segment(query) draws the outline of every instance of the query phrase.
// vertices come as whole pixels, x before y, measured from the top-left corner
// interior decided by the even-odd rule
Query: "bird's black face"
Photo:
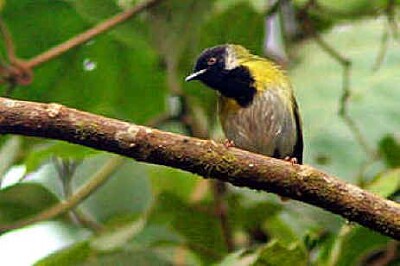
[[[248,68],[244,66],[236,66],[228,65],[227,58],[229,58],[227,45],[221,45],[204,50],[197,60],[193,73],[186,78],[185,81],[199,80],[211,88],[219,91],[224,96],[235,99],[240,106],[245,107],[249,105],[252,101],[256,92],[254,85],[254,80],[252,77]]]
[[[224,73],[225,65],[226,49],[226,45],[222,45],[211,48],[204,50],[197,60],[193,73],[186,78],[186,81],[195,80],[200,80],[208,86],[214,89],[220,89],[222,80]]]

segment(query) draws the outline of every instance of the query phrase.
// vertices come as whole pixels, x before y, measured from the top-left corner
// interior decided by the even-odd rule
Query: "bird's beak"
[[[203,74],[207,71],[207,69],[203,69],[201,70],[200,70],[191,74],[185,78],[185,80],[186,82],[197,79],[197,78]]]

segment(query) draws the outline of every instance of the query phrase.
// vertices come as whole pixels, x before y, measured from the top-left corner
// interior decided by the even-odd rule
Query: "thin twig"
[[[398,26],[396,19],[396,4],[395,0],[386,0],[388,1],[387,3],[386,14],[388,25],[391,30],[392,35],[395,40],[396,40],[400,43],[399,37]]]
[[[54,206],[47,209],[32,217],[22,220],[16,222],[12,224],[6,225],[0,225],[0,231],[4,231],[19,228],[38,222],[43,221],[54,218],[66,212],[71,209],[76,207],[79,203],[86,199],[92,192],[102,186],[124,161],[122,157],[116,156],[111,159],[97,172],[93,176],[88,182],[81,187],[69,198],[65,201],[61,202]]]
[[[220,181],[214,181],[212,185],[213,189],[215,214],[220,221],[221,230],[224,237],[225,244],[229,252],[233,251],[235,247],[233,240],[232,229],[229,222],[228,211],[228,206],[225,198],[227,194],[227,188],[226,184]]]
[[[389,241],[386,248],[385,252],[378,258],[368,263],[369,266],[382,266],[391,265],[391,262],[394,262],[397,258],[398,260],[398,252],[399,242],[397,241]]]
[[[82,44],[99,35],[109,30],[127,20],[133,16],[161,2],[163,0],[149,0],[147,1],[141,2],[132,8],[120,13],[113,17],[78,35],[59,45],[54,47],[39,55],[29,60],[24,63],[26,67],[31,68],[35,67],[41,64],[59,56],[64,53],[77,46]]]
[[[7,56],[10,63],[14,63],[18,60],[17,59],[15,52],[15,47],[13,42],[12,37],[9,31],[7,26],[4,22],[3,18],[0,15],[0,31],[2,35],[4,42]]]
[[[339,114],[342,118],[345,123],[354,136],[354,137],[366,154],[371,160],[375,158],[375,154],[374,150],[370,147],[366,139],[357,125],[353,118],[349,115],[348,111],[348,107],[349,101],[351,94],[350,86],[351,72],[351,68],[352,62],[337,51],[327,43],[323,39],[315,29],[311,20],[305,10],[302,15],[305,20],[305,29],[313,38],[316,42],[325,52],[339,63],[343,67],[342,90],[342,94],[339,103]]]
[[[398,28],[396,20],[396,13],[395,15],[396,8],[395,1],[393,0],[387,0],[387,3],[385,11],[386,15],[386,20],[385,29],[384,29],[382,34],[380,47],[375,63],[373,67],[373,71],[377,71],[381,67],[383,60],[385,57],[387,52],[390,36],[391,34],[393,38],[393,39],[399,42],[400,41],[398,37]]]
[[[53,157],[53,162],[58,174],[59,178],[61,181],[63,191],[65,199],[71,198],[73,195],[73,187],[72,183],[75,172],[80,162],[76,160]],[[104,227],[95,221],[84,212],[79,210],[78,208],[72,208],[69,212],[70,217],[73,221],[78,223],[83,226],[94,231],[100,231]]]
[[[383,31],[380,43],[380,47],[374,64],[372,70],[373,71],[375,72],[379,70],[386,55],[388,47],[389,39],[389,30],[387,26]]]
[[[5,90],[4,94],[7,98],[12,93],[18,84],[26,85],[30,83],[33,75],[31,71],[23,65],[21,61],[17,59],[15,52],[15,47],[10,33],[7,26],[4,22],[2,17],[0,15],[0,31],[4,41],[7,56],[6,60],[1,60],[5,62],[0,62],[0,83],[9,82]]]

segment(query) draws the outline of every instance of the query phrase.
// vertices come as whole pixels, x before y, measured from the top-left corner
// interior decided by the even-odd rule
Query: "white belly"
[[[292,155],[296,141],[296,124],[294,120],[293,112],[290,107],[283,103],[276,90],[267,90],[261,94],[256,96],[249,107],[241,108],[236,112],[226,115],[222,125],[224,131],[227,138],[233,141],[235,145],[239,148],[266,155],[281,158]],[[224,104],[221,100],[219,104]]]

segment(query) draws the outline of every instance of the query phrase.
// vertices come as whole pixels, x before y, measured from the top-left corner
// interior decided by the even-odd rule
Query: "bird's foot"
[[[223,142],[224,146],[227,148],[235,147],[234,141],[233,140],[225,139]]]
[[[294,165],[298,164],[298,162],[297,158],[288,156],[287,155],[284,159],[284,160],[289,162],[293,165]]]

